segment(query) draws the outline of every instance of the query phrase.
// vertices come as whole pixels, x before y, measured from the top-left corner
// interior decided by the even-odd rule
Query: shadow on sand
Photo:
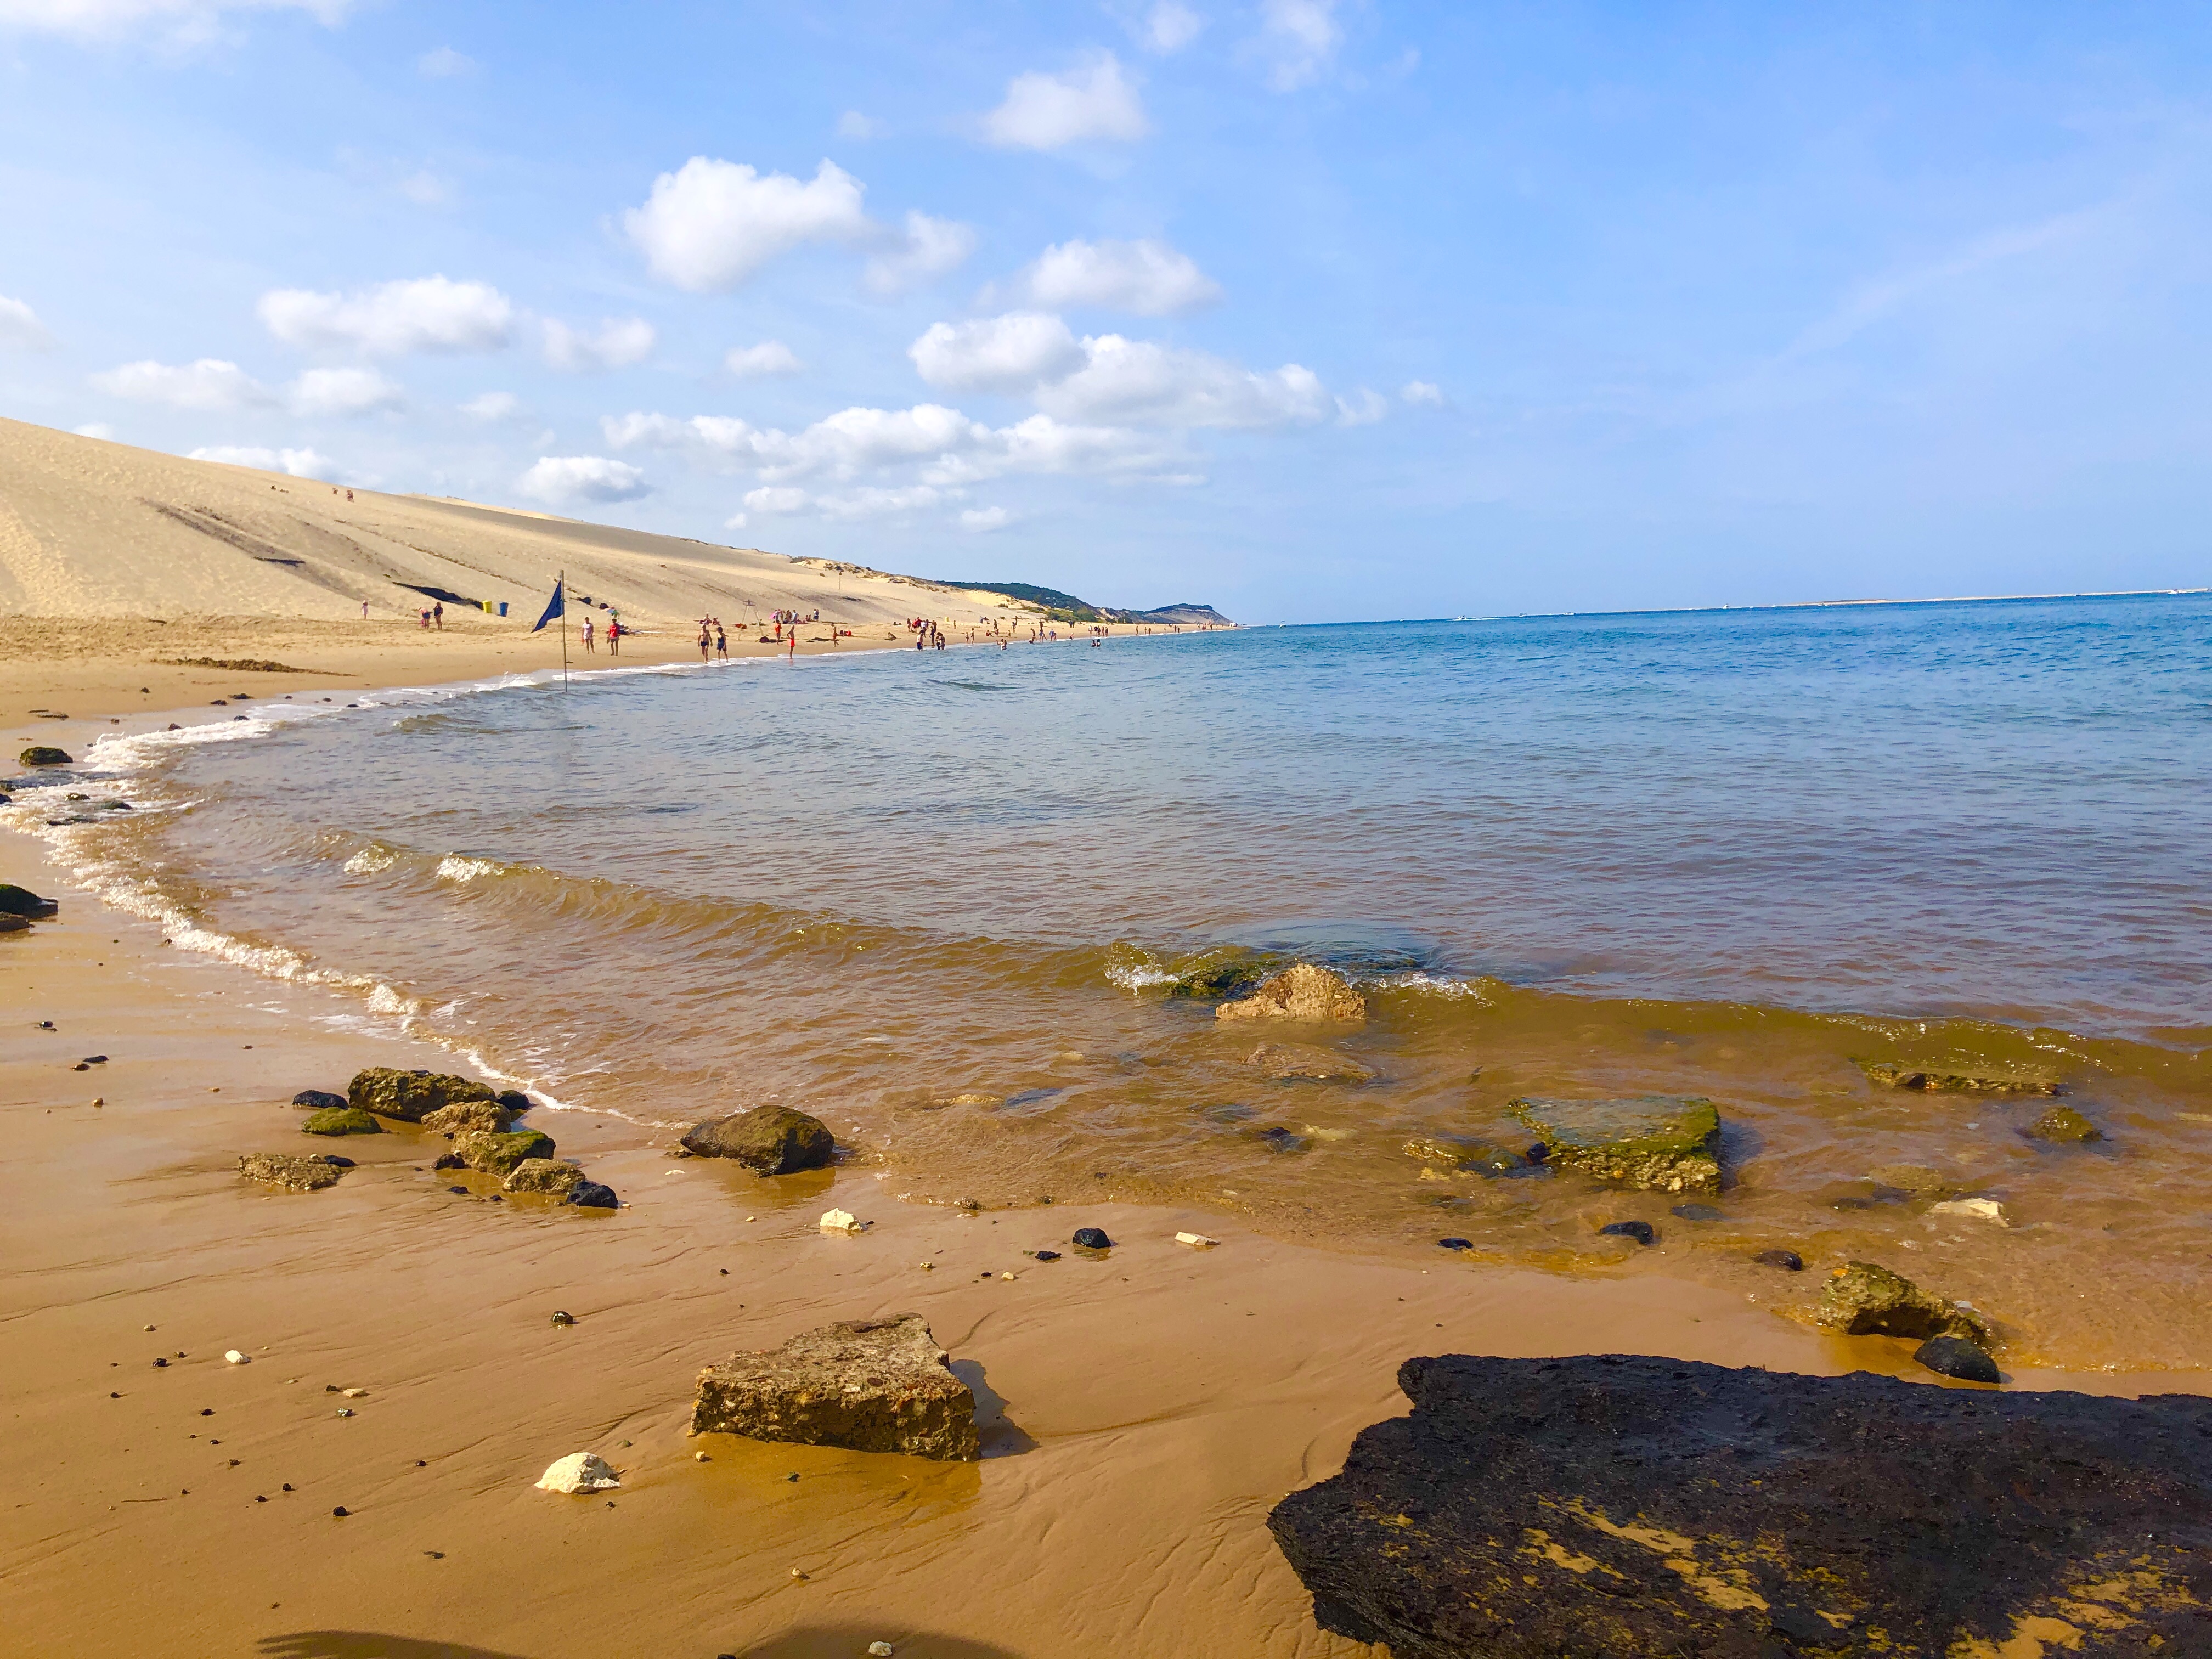
[[[880,1628],[811,1627],[786,1633],[765,1643],[718,1650],[742,1659],[849,1659],[866,1653],[871,1642],[889,1639],[902,1659],[1022,1659],[1015,1651],[988,1644],[928,1632],[903,1632]],[[356,1631],[311,1631],[261,1638],[254,1650],[263,1659],[525,1659],[521,1656],[464,1644]],[[701,1650],[716,1644],[702,1641]]]
[[[982,1455],[987,1459],[1021,1455],[1036,1448],[1036,1440],[1006,1416],[1007,1403],[988,1383],[984,1368],[979,1361],[951,1360],[949,1368],[958,1379],[969,1385],[975,1400],[975,1418],[982,1445]]]

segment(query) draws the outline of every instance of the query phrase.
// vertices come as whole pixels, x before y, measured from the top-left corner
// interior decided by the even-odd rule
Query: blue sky
[[[143,444],[931,574],[1038,580],[1113,604],[1211,601],[1245,620],[1306,620],[2200,585],[2210,580],[2212,160],[2207,13],[2182,6],[1417,5],[1346,0],[488,7],[368,0],[0,0],[0,414]]]

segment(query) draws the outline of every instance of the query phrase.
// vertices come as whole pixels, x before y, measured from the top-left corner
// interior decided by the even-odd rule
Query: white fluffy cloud
[[[399,406],[404,389],[373,369],[356,368],[314,368],[304,372],[288,389],[288,400],[295,412],[306,416],[348,416]]]
[[[634,365],[650,355],[658,337],[652,324],[635,317],[626,319],[605,319],[595,332],[573,328],[557,319],[545,319],[542,325],[544,356],[550,367],[569,372],[598,372]]]
[[[724,357],[724,368],[733,376],[740,379],[801,374],[805,366],[792,349],[781,342],[770,340],[744,347],[732,348]]]
[[[489,391],[459,405],[460,412],[479,421],[489,422],[511,419],[520,412],[521,404],[514,394],[502,391]]]
[[[799,489],[787,487],[763,487],[748,492],[743,500],[749,510],[786,514],[809,513],[834,520],[854,520],[933,507],[960,492],[946,491],[927,484],[897,487],[866,487],[842,495],[816,495]]]
[[[447,46],[426,52],[417,58],[416,65],[418,74],[427,78],[451,78],[471,74],[477,68],[475,60]]]
[[[1015,293],[1026,304],[1047,309],[1085,306],[1117,309],[1150,317],[1185,313],[1217,301],[1222,290],[1187,255],[1157,240],[1089,241],[1079,239],[1049,246],[1013,280]]]
[[[1009,83],[1004,101],[983,118],[983,131],[991,143],[1006,147],[1051,150],[1078,143],[1101,141],[1132,142],[1146,137],[1152,129],[1134,88],[1125,79],[1116,56],[1101,52],[1081,67],[1057,76],[1035,71],[1018,75]]]
[[[1015,313],[994,318],[934,325],[909,347],[909,355],[925,382],[956,389],[1020,392],[1074,372],[1087,361],[1085,350],[1058,316],[1031,313]]]
[[[794,434],[756,427],[738,417],[701,416],[684,420],[659,414],[635,413],[602,422],[609,445],[617,449],[647,446],[674,450],[723,470],[756,472],[767,488],[793,486],[794,480],[823,477],[840,481],[901,466],[919,469],[920,483],[944,489],[1012,474],[1090,474],[1188,482],[1193,477],[1190,457],[1150,435],[1125,429],[1070,425],[1042,413],[998,429],[941,405],[921,404],[900,411],[855,406]],[[796,497],[764,496],[746,505],[762,511],[800,511],[768,504]]]
[[[276,395],[231,362],[204,357],[187,365],[166,365],[153,360],[141,360],[90,377],[96,389],[134,401],[164,404],[175,408],[206,413],[275,404]]]
[[[517,480],[517,489],[533,498],[557,504],[619,502],[638,499],[651,492],[641,469],[627,463],[599,456],[542,457]]]
[[[1399,394],[1402,400],[1411,405],[1442,406],[1445,400],[1440,388],[1433,383],[1415,380],[1408,382],[1401,388]]]
[[[1188,46],[1206,27],[1206,18],[1177,0],[1157,0],[1133,26],[1132,32],[1144,49],[1161,56],[1171,55]]]
[[[90,39],[124,35],[161,34],[187,40],[203,39],[214,32],[224,13],[258,10],[305,10],[326,25],[337,24],[349,8],[349,0],[0,0],[0,29],[54,33]]]
[[[1006,527],[1012,520],[1012,516],[1004,507],[993,506],[988,507],[964,509],[958,515],[958,521],[962,529],[973,532],[989,532]]]
[[[969,226],[910,210],[906,216],[903,233],[896,235],[890,245],[869,258],[863,278],[872,292],[886,296],[900,294],[922,282],[957,268],[972,253],[975,238]]]
[[[279,340],[301,347],[348,347],[374,355],[391,356],[411,352],[459,353],[498,349],[507,344],[515,313],[511,301],[496,289],[481,282],[454,282],[441,275],[419,279],[392,282],[349,295],[295,289],[276,289],[264,295],[257,308],[264,325]]]
[[[185,458],[287,473],[292,477],[328,481],[337,474],[337,463],[311,448],[290,448],[276,449],[252,447],[217,446],[193,449]]]
[[[104,441],[112,441],[115,434],[113,426],[104,422],[91,422],[72,428],[76,434]]]
[[[889,130],[886,124],[855,110],[848,110],[841,115],[836,126],[838,137],[853,141],[869,141],[884,137]]]
[[[933,325],[908,349],[918,371],[931,385],[1027,393],[1048,414],[1086,425],[1250,428],[1311,423],[1326,418],[1334,405],[1316,376],[1296,363],[1258,373],[1206,353],[1109,334],[1076,339],[1058,318],[1039,313],[1015,313],[995,319]]]
[[[1082,369],[1058,382],[1040,386],[1034,395],[1039,408],[1068,420],[1182,428],[1254,428],[1312,423],[1326,417],[1331,404],[1318,378],[1300,365],[1288,364],[1272,371],[1253,371],[1203,352],[1109,335],[1085,339],[1088,361]]]
[[[1351,399],[1340,396],[1334,398],[1338,424],[1346,428],[1377,423],[1388,414],[1389,407],[1388,400],[1370,388],[1362,387]]]
[[[1316,81],[1331,64],[1342,39],[1342,30],[1335,17],[1336,0],[1261,0],[1262,31],[1255,46],[1266,64],[1270,85],[1278,91],[1292,91]]]
[[[32,349],[46,349],[54,344],[53,337],[27,302],[0,295],[0,347],[13,347]]]
[[[750,166],[695,155],[678,172],[659,175],[646,204],[623,215],[624,230],[658,276],[689,292],[716,292],[735,288],[772,258],[808,243],[863,241],[875,230],[862,209],[863,185],[830,161],[823,161],[811,182],[781,173],[761,174]]]

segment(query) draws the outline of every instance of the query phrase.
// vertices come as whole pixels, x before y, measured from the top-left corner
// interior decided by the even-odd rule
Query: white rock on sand
[[[585,1451],[565,1455],[549,1467],[536,1485],[538,1489],[565,1494],[586,1493],[617,1488],[620,1483],[617,1472],[599,1456]]]
[[[234,1348],[226,1352],[225,1357],[227,1363],[234,1365],[240,1365],[251,1363],[251,1357],[240,1351]]]
[[[1984,1198],[1968,1198],[1939,1202],[1930,1206],[1928,1214],[1991,1221],[2001,1226],[2009,1226],[2009,1222],[2002,1205],[1996,1200]]]
[[[1220,1241],[1206,1236],[1193,1232],[1182,1231],[1176,1235],[1176,1243],[1200,1249],[1209,1249],[1217,1246]]]
[[[849,1212],[841,1209],[834,1208],[823,1213],[819,1221],[819,1227],[823,1231],[856,1234],[865,1230],[870,1224],[860,1221]]]

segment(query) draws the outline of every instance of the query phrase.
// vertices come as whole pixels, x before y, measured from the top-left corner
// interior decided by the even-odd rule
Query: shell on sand
[[[580,1451],[561,1458],[550,1466],[536,1484],[538,1489],[566,1494],[594,1492],[620,1486],[618,1474],[598,1455]]]

